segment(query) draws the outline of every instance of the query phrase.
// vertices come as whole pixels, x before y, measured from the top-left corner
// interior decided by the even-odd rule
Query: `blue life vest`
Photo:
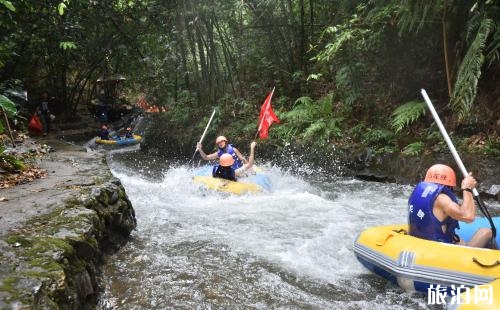
[[[232,166],[233,169],[237,169],[241,167],[242,167],[243,164],[242,163],[238,157],[234,150],[234,146],[231,144],[227,144],[226,149],[218,148],[218,152],[217,155],[219,158],[222,154],[227,153],[231,155],[233,157],[234,161],[233,165]]]
[[[231,167],[225,167],[218,165],[213,166],[212,175],[215,178],[221,178],[232,181],[236,181],[236,179],[235,170]]]
[[[98,133],[98,137],[99,136],[101,140],[109,140],[109,131],[107,129],[103,129]]]
[[[458,221],[448,216],[444,221],[440,221],[433,215],[433,205],[438,195],[442,193],[447,195],[456,203],[458,203],[456,196],[451,189],[446,186],[434,183],[426,182],[420,182],[415,188],[408,201],[409,215],[408,221],[409,223],[409,234],[416,237],[424,239],[448,243],[454,243],[455,229],[459,228]],[[446,225],[446,231],[443,232],[442,225]]]

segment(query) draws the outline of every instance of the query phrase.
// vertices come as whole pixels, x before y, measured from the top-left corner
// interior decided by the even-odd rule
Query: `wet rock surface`
[[[387,155],[379,156],[371,154],[368,149],[351,156],[350,164],[353,171],[359,179],[384,182],[396,182],[402,184],[415,184],[424,178],[427,170],[432,165],[438,163],[446,164],[452,167],[457,175],[457,185],[461,181],[462,175],[459,168],[451,154],[444,154],[440,153],[423,155],[418,157],[410,157],[399,155]],[[478,190],[481,197],[495,199],[500,201],[500,158],[481,156],[470,154],[461,155],[461,159],[468,172],[472,172],[473,176],[478,180]]]
[[[49,137],[39,140],[38,144],[48,144],[54,149],[38,161],[38,165],[47,171],[47,177],[28,183],[2,190],[1,196],[6,197],[0,204],[0,309],[89,309],[94,304],[98,289],[99,267],[104,254],[115,249],[124,242],[136,225],[134,210],[120,181],[113,177],[105,161],[105,154],[97,152],[89,152],[80,146]]]

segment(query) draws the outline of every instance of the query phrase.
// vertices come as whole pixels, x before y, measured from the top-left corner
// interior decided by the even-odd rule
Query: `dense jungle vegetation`
[[[290,142],[320,146],[331,144],[341,147],[361,144],[381,153],[392,152],[416,155],[446,147],[420,94],[422,88],[426,89],[455,143],[464,150],[495,156],[500,156],[500,1],[424,0],[371,0],[357,1],[335,0],[179,0],[164,1],[144,0],[0,0],[0,93],[0,104],[11,121],[21,113],[24,106],[15,106],[8,94],[13,90],[27,90],[28,98],[27,110],[33,107],[43,90],[48,90],[53,98],[52,105],[59,121],[76,121],[80,110],[87,108],[97,95],[98,79],[119,75],[127,79],[120,82],[118,97],[109,99],[135,104],[142,95],[149,103],[167,108],[168,112],[154,115],[164,121],[157,130],[195,145],[214,107],[217,111],[212,129],[246,143],[254,138],[260,108],[267,94],[275,87],[272,105],[282,124],[271,127],[268,143],[285,144]]]

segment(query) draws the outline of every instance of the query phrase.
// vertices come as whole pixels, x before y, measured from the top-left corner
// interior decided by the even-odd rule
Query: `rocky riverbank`
[[[98,152],[89,152],[80,146],[64,142],[50,135],[48,138],[40,139],[35,144],[48,145],[51,152],[39,159],[37,165],[47,171],[47,177],[13,187],[1,190],[2,202],[0,202],[0,309],[88,309],[94,304],[98,291],[99,267],[104,254],[118,247],[129,235],[136,225],[134,210],[120,181],[113,177],[105,161],[105,155]]]

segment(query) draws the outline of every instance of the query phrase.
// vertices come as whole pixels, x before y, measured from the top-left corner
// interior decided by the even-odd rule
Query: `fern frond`
[[[294,103],[294,105],[295,107],[299,105],[310,105],[313,101],[310,97],[304,96],[303,97],[299,97]]]
[[[328,140],[331,136],[338,138],[342,137],[342,130],[340,126],[344,119],[345,118],[340,117],[338,118],[332,118],[327,121],[326,128]]]
[[[333,105],[332,94],[329,94],[319,99],[317,102],[319,110],[318,113],[322,116],[326,116],[331,114],[332,113]]]
[[[323,140],[325,137],[326,123],[322,119],[313,123],[305,130],[304,135],[304,139],[307,140]]]
[[[359,35],[358,30],[354,29],[340,29],[334,28],[339,31],[336,31],[334,40],[326,45],[323,51],[322,51],[314,58],[321,62],[329,62],[333,59],[338,55],[340,51],[342,51],[349,42],[355,40]]]
[[[424,27],[425,21],[434,17],[437,16],[442,9],[442,3],[439,1],[413,0],[405,0],[401,1],[397,18],[397,23],[400,33],[404,33],[417,32]]]
[[[481,22],[481,24],[478,29],[476,35],[462,61],[458,70],[457,77],[450,102],[450,105],[455,112],[458,113],[458,120],[462,122],[467,119],[477,93],[477,85],[482,72],[481,69],[485,59],[483,52],[485,48],[485,43],[488,36],[493,25],[493,21],[485,17]]]
[[[343,102],[349,105],[353,105],[356,101],[360,94],[361,72],[363,72],[364,65],[360,63],[357,63],[353,65],[347,65],[340,68],[337,72],[335,77],[335,81],[340,92],[340,96]]]
[[[414,122],[420,117],[425,114],[426,108],[426,104],[422,101],[410,101],[398,107],[392,114],[392,118],[391,125],[395,130],[397,132],[401,131],[404,128]]]
[[[420,155],[423,151],[425,146],[423,142],[419,141],[410,144],[405,147],[402,152],[405,155],[412,156],[416,156]]]
[[[495,63],[500,61],[500,22],[496,22],[494,23],[494,27],[491,32],[495,31],[494,32],[488,45],[486,48],[486,61],[488,62],[488,66],[490,66],[490,67]]]

